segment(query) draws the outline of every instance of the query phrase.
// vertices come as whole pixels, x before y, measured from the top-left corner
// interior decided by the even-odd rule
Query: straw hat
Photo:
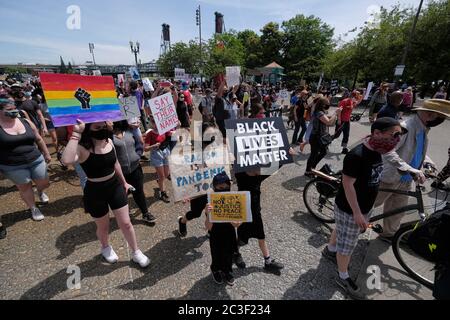
[[[429,111],[438,113],[445,116],[445,117],[450,118],[450,101],[441,99],[429,99],[424,102],[424,106],[415,108],[412,110],[418,111],[422,110],[423,111]]]

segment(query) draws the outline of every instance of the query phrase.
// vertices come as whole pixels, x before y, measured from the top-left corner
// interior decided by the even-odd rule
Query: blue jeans
[[[80,180],[80,184],[83,190],[84,190],[88,179],[84,171],[79,163],[76,163],[74,166],[76,172]]]

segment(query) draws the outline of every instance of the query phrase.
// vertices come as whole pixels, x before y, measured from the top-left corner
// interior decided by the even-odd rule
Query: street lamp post
[[[409,52],[412,41],[416,28],[416,27],[423,3],[423,0],[421,0],[412,26],[409,38],[404,51],[400,65],[396,68],[395,76],[398,76],[397,75],[401,77],[405,68],[405,65],[408,52]]]
[[[199,5],[197,10],[196,11],[196,24],[199,28],[199,39],[200,57],[200,69],[199,71],[201,79],[201,85],[203,81],[202,70],[203,66],[202,51],[202,37],[201,18],[201,6]]]
[[[132,41],[130,41],[130,45],[131,51],[135,56],[135,63],[137,68],[139,67],[138,62],[137,56],[140,52],[140,43],[138,42],[136,42],[136,46]]]
[[[94,43],[89,43],[89,45],[90,53],[92,54],[94,66],[96,66],[95,58],[94,53],[94,47],[95,49]]]

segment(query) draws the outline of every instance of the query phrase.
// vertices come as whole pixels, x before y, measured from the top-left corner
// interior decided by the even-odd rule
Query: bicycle
[[[422,185],[416,184],[415,191],[406,191],[380,188],[379,191],[405,195],[416,199],[418,203],[409,205],[374,216],[369,219],[369,227],[379,234],[383,232],[381,225],[373,225],[373,222],[408,211],[417,211],[420,219],[403,224],[393,237],[392,243],[393,253],[400,264],[408,273],[412,278],[427,287],[432,289],[434,281],[434,264],[420,257],[409,248],[408,241],[409,234],[413,231],[418,222],[423,221],[428,217],[425,212],[425,208],[423,200]],[[320,171],[314,170],[312,171],[316,177],[305,186],[303,193],[304,202],[308,210],[316,219],[327,224],[334,223],[334,201],[342,181],[342,172],[322,172],[324,168]],[[441,204],[446,202],[449,194],[449,190],[443,190],[446,194]],[[427,178],[433,178],[432,173],[425,173]],[[315,201],[308,200],[314,196],[319,198]],[[442,210],[450,210],[450,206],[448,205]]]

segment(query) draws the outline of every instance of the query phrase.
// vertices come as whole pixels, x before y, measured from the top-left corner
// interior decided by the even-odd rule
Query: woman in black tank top
[[[37,188],[41,203],[48,203],[49,200],[43,191],[49,187],[49,182],[46,163],[51,162],[51,157],[45,143],[34,124],[25,119],[19,118],[19,111],[15,106],[14,101],[8,94],[0,94],[0,171],[3,175],[14,183],[18,189],[22,198],[30,210],[31,216],[35,221],[40,221],[45,218],[37,207],[35,201],[35,196],[32,187],[33,181]]]
[[[138,249],[135,232],[130,220],[127,194],[133,187],[126,182],[116,155],[114,147],[110,138],[112,134],[112,124],[101,122],[88,124],[78,121],[78,125],[74,126],[73,133],[62,156],[62,162],[66,165],[72,165],[78,162],[86,173],[88,181],[84,190],[83,200],[85,209],[95,220],[97,227],[97,235],[102,247],[101,252],[104,258],[110,263],[118,262],[118,257],[108,242],[109,231],[109,209],[111,209],[123,234],[132,250],[133,254],[132,260],[144,268],[150,264],[150,260]]]

